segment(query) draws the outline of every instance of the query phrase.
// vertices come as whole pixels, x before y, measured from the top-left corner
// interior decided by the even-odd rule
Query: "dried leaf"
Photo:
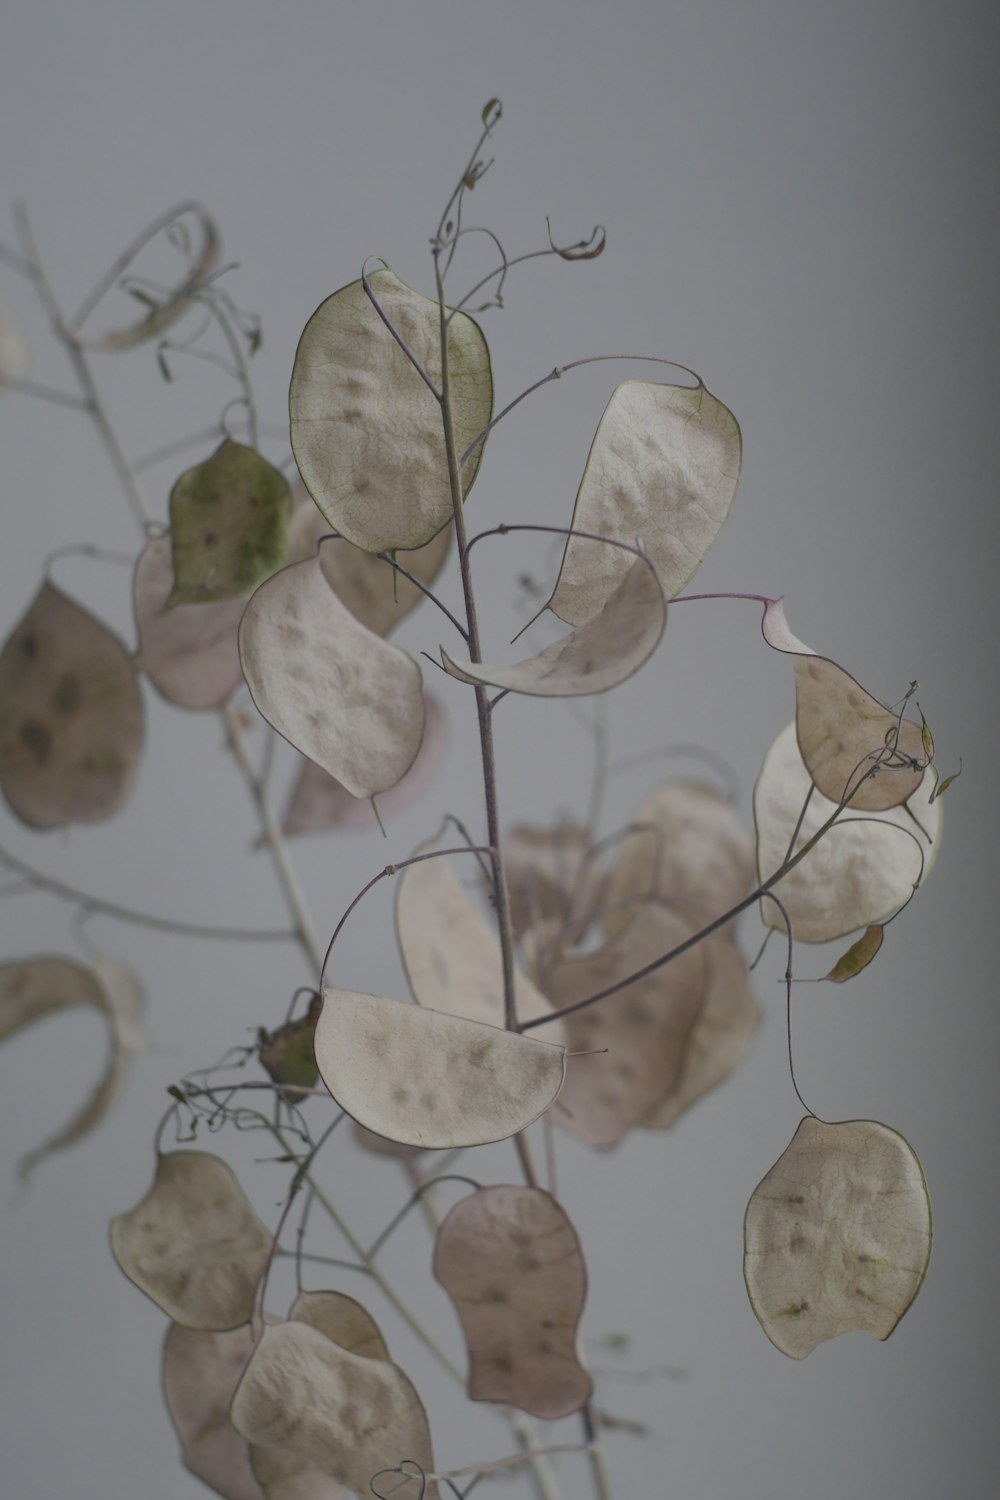
[[[653,894],[673,904],[700,927],[735,906],[752,887],[754,874],[753,839],[726,798],[712,788],[696,783],[680,781],[662,784],[647,797],[632,820],[634,830],[626,836],[605,890],[604,928],[612,936],[628,923],[637,904]]]
[[[135,665],[148,676],[162,696],[175,705],[191,709],[220,708],[243,681],[237,646],[237,632],[245,604],[243,596],[206,604],[182,603],[167,607],[174,585],[171,538],[168,533],[150,540],[137,561],[134,582],[134,604],[139,644]]]
[[[135,780],[144,739],[144,707],[134,668],[123,645],[111,630],[46,581],[0,652],[0,786],[13,812],[31,827],[47,828],[108,819],[125,803]]]
[[[429,693],[424,693],[425,716],[423,737],[414,762],[397,784],[378,799],[378,817],[370,803],[352,796],[340,781],[306,758],[291,793],[282,829],[286,836],[332,829],[359,831],[377,827],[380,819],[384,823],[420,799],[439,771],[447,748],[447,724],[439,702]]]
[[[833,983],[842,983],[855,977],[871,963],[883,944],[884,930],[882,926],[875,925],[867,928],[865,933],[844,953],[825,978]]]
[[[572,943],[578,940],[589,925],[603,892],[604,878],[595,859],[588,858],[592,843],[589,833],[576,825],[565,823],[552,828],[539,828],[524,824],[512,828],[503,843],[503,855],[512,924],[515,936],[519,939],[542,922],[555,921],[559,942]]]
[[[420,1006],[498,1027],[504,1026],[504,992],[501,954],[495,921],[489,922],[460,883],[448,858],[436,858],[408,866],[400,876],[396,891],[396,934],[411,990]],[[549,1013],[552,1008],[545,996],[522,974],[518,974],[515,989],[518,1017],[522,1022]],[[433,839],[419,846],[415,854],[425,854],[444,846],[444,830]],[[561,1031],[555,1025],[545,1039],[555,1042],[562,1041]]]
[[[283,1448],[249,1445],[250,1464],[254,1475],[267,1500],[350,1500],[349,1492],[339,1482],[303,1456]]]
[[[450,674],[470,684],[485,684],[529,695],[548,697],[578,696],[605,692],[634,674],[653,653],[663,634],[666,622],[666,602],[654,569],[644,558],[625,553],[632,565],[620,576],[606,601],[590,619],[531,658],[511,666],[483,664],[454,660],[441,648],[442,664]],[[620,548],[604,547],[599,550],[620,553]]]
[[[348,1295],[333,1290],[301,1291],[296,1298],[289,1313],[289,1321],[306,1323],[316,1329],[342,1348],[356,1355],[388,1362],[390,1358],[383,1336],[371,1315],[363,1305]]]
[[[468,1392],[470,1399],[503,1402],[545,1420],[556,1420],[580,1409],[592,1395],[592,1381],[577,1355],[576,1336],[586,1294],[586,1270],[578,1238],[564,1211],[550,1194],[538,1189],[502,1185],[478,1189],[450,1210],[438,1232],[433,1265],[434,1274],[452,1299],[463,1326],[470,1357]]]
[[[318,1071],[314,1051],[314,1035],[322,1003],[317,993],[311,1001],[305,1015],[297,1020],[287,1022],[271,1033],[263,1029],[259,1035],[258,1057],[261,1065],[275,1083],[289,1086],[282,1089],[281,1097],[288,1104],[296,1104],[307,1096],[300,1091],[314,1088],[318,1079]]]
[[[295,1453],[358,1494],[370,1494],[369,1482],[377,1472],[411,1459],[429,1473],[434,1468],[426,1414],[412,1385],[398,1366],[345,1351],[316,1329],[298,1321],[266,1328],[234,1396],[231,1412],[233,1426],[251,1444]],[[422,1495],[416,1480],[393,1489],[400,1500],[438,1500],[437,1486],[431,1480]]]
[[[593,1146],[612,1148],[677,1082],[692,1029],[705,1001],[708,971],[702,944],[614,995],[565,1019],[569,1055],[566,1082],[560,1097],[556,1118]],[[641,906],[625,929],[601,948],[579,957],[555,959],[545,973],[545,990],[556,1008],[562,1008],[620,981],[693,935],[693,926],[669,908],[654,902]]]
[[[361,281],[355,281],[323,302],[307,323],[296,353],[289,399],[293,451],[306,487],[334,530],[369,552],[422,547],[453,518],[440,405],[376,311]],[[457,450],[461,454],[491,421],[493,389],[488,347],[479,327],[465,313],[454,313],[448,331],[450,393]],[[387,268],[371,275],[367,281],[386,318],[433,382],[441,385],[439,306],[408,288]],[[467,495],[483,453],[481,443],[465,467],[462,484]]]
[[[931,1214],[926,1182],[918,1159],[902,1135],[870,1119],[828,1123],[806,1116],[786,1150],[755,1190],[746,1211],[744,1272],[752,1307],[770,1340],[785,1353],[800,1360],[820,1343],[852,1330],[864,1330],[879,1339],[887,1339],[916,1296],[926,1272],[931,1250]]]
[[[227,438],[206,461],[184,472],[176,482],[170,496],[171,535],[174,583],[168,605],[211,603],[248,593],[285,563],[292,506],[291,490],[283,475],[251,448]]]
[[[248,1446],[231,1424],[229,1410],[234,1391],[253,1351],[255,1340],[252,1328],[248,1325],[225,1332],[196,1331],[172,1322],[164,1341],[162,1363],[162,1383],[167,1408],[181,1444],[181,1459],[186,1469],[227,1500],[261,1500],[265,1493],[252,1473]]]
[[[731,413],[701,384],[694,388],[632,380],[617,386],[597,428],[576,500],[572,528],[631,543],[638,537],[656,568],[668,599],[680,593],[699,567],[729,513],[739,477],[742,451],[739,427]],[[605,606],[628,569],[628,554],[615,547],[597,548],[572,536],[567,542],[560,574],[548,607],[568,624],[581,626]]]
[[[813,652],[792,634],[785,618],[782,599],[767,602],[762,623],[763,638],[774,649],[794,656],[797,702],[796,727],[800,753],[814,783],[825,796],[836,803],[848,798],[853,811],[883,811],[902,804],[912,796],[924,777],[924,738],[920,725],[897,714],[873,698],[838,664]],[[861,780],[875,763],[881,764],[877,775]],[[887,745],[894,752],[887,756]]]
[[[124,1274],[178,1324],[203,1331],[224,1332],[250,1322],[256,1293],[271,1251],[272,1235],[255,1215],[229,1164],[209,1153],[185,1151],[160,1155],[152,1187],[136,1207],[110,1222],[111,1251]]]
[[[687,1108],[730,1075],[742,1061],[760,1021],[761,1013],[751,992],[746,961],[735,945],[721,936],[705,942],[708,977],[704,1002],[689,1034],[676,1084],[668,1094],[646,1112],[639,1123],[645,1128],[662,1129],[670,1127]]]
[[[788,911],[795,940],[824,943],[863,927],[881,923],[909,899],[921,874],[921,852],[925,879],[933,864],[940,842],[941,815],[939,803],[932,804],[924,784],[912,795],[907,806],[859,816],[848,810],[799,864],[778,882],[774,891]],[[805,801],[813,784],[799,752],[794,723],[781,732],[766,755],[754,794],[759,879],[766,880],[782,865]],[[835,804],[813,789],[795,844],[796,851],[813,836],[835,810]],[[774,902],[761,902],[761,915],[766,924],[784,931],[784,920]]]
[[[325,539],[320,555],[323,571],[330,585],[359,622],[377,635],[386,636],[425,598],[421,590],[377,555],[361,549],[344,538],[330,538],[330,523],[307,496],[293,511],[288,550],[288,563],[309,559],[315,554],[321,540]],[[428,588],[440,573],[451,547],[454,528],[446,527],[424,546],[412,551],[399,551],[398,563]]]
[[[106,1019],[109,1051],[102,1075],[89,1098],[60,1131],[25,1156],[18,1166],[19,1176],[25,1181],[44,1157],[81,1139],[101,1122],[120,1091],[131,1057],[146,1043],[141,1021],[143,998],[138,978],[124,966],[104,959],[92,968],[54,955],[0,965],[0,1041],[54,1011],[82,1005],[97,1009]]]
[[[424,707],[419,667],[404,651],[381,640],[358,622],[325,581],[318,557],[283,569],[258,588],[243,614],[238,644],[246,682],[260,712],[294,746],[336,778],[356,797],[369,797],[395,786],[414,761],[423,735]]]
[[[219,241],[215,224],[199,204],[187,204],[182,207],[182,213],[193,218],[198,228],[198,243],[191,249],[191,237],[186,224],[182,226],[185,243],[189,250],[188,263],[183,279],[168,291],[146,316],[136,322],[100,335],[90,336],[78,340],[82,347],[108,351],[129,349],[146,340],[161,334],[191,307],[192,295],[206,280],[218,257]],[[179,217],[172,222],[181,225]]]
[[[455,1016],[379,996],[338,989],[324,989],[324,1006],[316,1032],[316,1054],[322,1078],[339,1106],[370,1131],[404,1144],[437,1149],[476,1145],[504,1139],[526,1128],[554,1101],[563,1083],[566,1053],[561,1046]]]

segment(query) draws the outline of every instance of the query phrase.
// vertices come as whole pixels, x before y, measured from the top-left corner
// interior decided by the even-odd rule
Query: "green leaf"
[[[824,979],[836,983],[842,983],[856,976],[872,962],[882,946],[885,929],[880,925],[873,925],[844,953]]]
[[[307,1096],[300,1091],[314,1088],[319,1077],[313,1046],[316,1026],[322,1004],[319,994],[312,998],[305,1017],[286,1023],[272,1032],[263,1031],[260,1036],[258,1056],[261,1065],[275,1083],[289,1086],[282,1089],[282,1097],[288,1105],[297,1103]]]
[[[422,547],[453,518],[440,404],[378,314],[359,280],[328,297],[308,321],[296,353],[289,399],[292,447],[304,482],[332,529],[370,553]],[[492,413],[493,388],[488,347],[480,328],[464,313],[454,313],[449,324],[448,341],[451,402],[456,443],[460,455],[488,424]],[[367,281],[384,314],[432,382],[440,389],[439,305],[413,291],[387,269],[376,271]],[[464,494],[469,493],[484,450],[481,443],[470,457],[462,476]]]
[[[174,586],[168,604],[215,602],[249,592],[285,563],[293,498],[285,477],[251,448],[227,438],[209,459],[182,474],[171,491],[170,506]]]

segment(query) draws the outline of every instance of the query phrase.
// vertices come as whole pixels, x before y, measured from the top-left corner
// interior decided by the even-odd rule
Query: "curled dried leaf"
[[[752,887],[754,871],[752,834],[744,828],[728,800],[709,786],[683,781],[666,783],[655,789],[638,808],[607,884],[604,899],[603,923],[610,936],[627,925],[637,905],[652,895],[668,901],[700,927],[737,904]]]
[[[377,635],[386,636],[424,599],[423,591],[377,555],[360,548],[343,538],[330,538],[330,523],[310,498],[306,497],[293,510],[288,552],[288,564],[312,558],[322,541],[321,566],[329,584],[358,621]],[[445,527],[424,546],[412,551],[399,551],[397,560],[415,579],[429,587],[442,569],[452,543],[453,528]]]
[[[174,583],[168,605],[213,603],[248,593],[285,563],[293,498],[285,477],[252,448],[227,438],[208,459],[182,473],[170,493],[171,540]]]
[[[265,1492],[254,1477],[247,1442],[234,1430],[228,1414],[232,1397],[255,1346],[254,1333],[249,1325],[224,1332],[196,1331],[172,1322],[164,1341],[162,1361],[163,1392],[169,1414],[180,1441],[182,1462],[188,1470],[226,1500],[263,1500]]]
[[[338,1105],[369,1130],[402,1144],[437,1149],[477,1145],[504,1139],[526,1128],[553,1102],[562,1086],[565,1070],[564,1047],[390,998],[337,989],[324,989],[324,1005],[316,1031],[316,1056],[323,1079]]]
[[[545,1420],[555,1420],[580,1409],[592,1395],[592,1382],[577,1353],[576,1336],[586,1294],[586,1270],[578,1238],[564,1211],[550,1194],[538,1189],[502,1185],[478,1189],[450,1210],[438,1232],[433,1267],[435,1276],[451,1297],[462,1323],[470,1356],[468,1392],[471,1399],[504,1402]]]
[[[108,819],[125,803],[133,787],[144,741],[144,707],[133,664],[121,641],[106,626],[46,581],[0,652],[0,786],[13,812],[31,827],[49,828]]]
[[[182,1151],[159,1156],[153,1186],[136,1207],[110,1222],[111,1251],[123,1273],[175,1321],[187,1328],[217,1332],[236,1328],[251,1321],[257,1289],[271,1250],[272,1236],[254,1213],[231,1168],[222,1159],[204,1152]]]
[[[179,206],[168,219],[159,222],[182,237],[188,264],[183,278],[162,297],[152,302],[146,315],[135,322],[100,335],[94,335],[77,339],[82,347],[108,351],[125,350],[162,333],[189,308],[193,295],[208,276],[218,258],[219,238],[214,222],[199,203],[187,203]],[[134,257],[134,252],[128,254],[119,267],[129,264]],[[195,235],[193,239],[188,219],[193,221]]]
[[[396,890],[396,931],[404,966],[414,999],[429,1009],[500,1027],[504,1026],[504,990],[501,954],[495,924],[488,922],[466,889],[460,884],[449,859],[441,857],[409,865],[400,876]],[[549,1013],[552,1005],[530,980],[520,973],[516,976],[515,995],[519,1020],[524,1021]],[[443,831],[414,851],[422,855],[443,847]],[[554,1025],[548,1041],[561,1041],[561,1031]]]
[[[557,246],[551,234],[551,227],[547,221],[550,246],[555,254],[566,261],[589,260],[597,258],[602,254],[606,246],[606,231],[603,225],[597,225],[587,239],[565,247]]]
[[[108,1036],[107,1060],[102,1075],[88,1099],[63,1128],[23,1158],[17,1171],[25,1181],[41,1160],[53,1152],[78,1141],[102,1121],[120,1090],[133,1055],[146,1044],[142,1021],[143,995],[137,976],[124,966],[106,959],[91,967],[64,958],[47,956],[0,965],[0,1042],[52,1012],[82,1005],[98,1010],[105,1018]]]
[[[865,1331],[880,1339],[887,1339],[916,1296],[926,1272],[931,1250],[931,1211],[921,1163],[902,1135],[870,1119],[830,1123],[806,1116],[785,1152],[755,1190],[746,1210],[744,1272],[752,1307],[770,1340],[785,1353],[800,1360],[821,1342],[853,1330]]]
[[[334,829],[360,831],[376,827],[419,800],[440,769],[448,744],[446,719],[438,701],[431,693],[424,693],[425,718],[423,738],[413,763],[397,784],[378,799],[378,817],[370,802],[351,795],[341,782],[310,760],[305,759],[291,793],[282,831],[288,836]]]
[[[701,384],[693,388],[630,379],[616,388],[597,428],[576,499],[572,528],[631,543],[638,537],[655,566],[668,599],[680,593],[700,565],[729,514],[740,472],[742,451],[740,430],[732,413]],[[567,623],[581,626],[605,606],[629,567],[628,554],[614,547],[595,548],[576,537],[568,538],[560,574],[548,607]]]
[[[289,399],[292,449],[307,488],[334,531],[369,552],[422,547],[451,520],[453,513],[439,402],[375,310],[362,281],[356,281],[330,296],[309,319],[296,352]],[[449,382],[457,451],[463,452],[490,422],[493,396],[489,351],[479,326],[464,313],[453,313],[448,328]],[[376,271],[366,280],[386,319],[434,384],[441,384],[439,304],[414,292],[387,269]],[[483,451],[480,443],[462,473],[464,494],[471,488]]]
[[[252,1445],[285,1451],[312,1463],[325,1474],[359,1494],[369,1494],[369,1482],[376,1472],[411,1459],[429,1474],[434,1467],[426,1413],[406,1374],[393,1364],[349,1352],[304,1322],[290,1322],[266,1329],[233,1398],[231,1414],[234,1427]],[[394,1489],[401,1500],[438,1500],[437,1486],[430,1481],[422,1493],[416,1480]]]
[[[735,944],[722,937],[715,937],[704,944],[708,973],[704,1002],[688,1035],[676,1083],[670,1091],[646,1112],[639,1123],[645,1128],[662,1129],[670,1127],[687,1108],[730,1075],[742,1061],[761,1019],[760,1010],[750,989],[747,963]]]
[[[138,558],[134,578],[134,604],[139,644],[135,665],[148,676],[162,696],[177,706],[192,709],[220,708],[243,681],[237,645],[237,634],[246,599],[240,597],[204,604],[182,603],[167,607],[174,587],[171,539],[167,534],[151,539]]]
[[[605,1150],[616,1145],[634,1124],[676,1085],[692,1031],[706,998],[708,970],[702,944],[604,1000],[565,1018],[568,1053],[567,1079],[559,1100],[557,1119],[589,1143]],[[579,957],[557,958],[547,967],[544,989],[557,1009],[571,1004],[622,980],[690,937],[694,930],[689,921],[661,903],[651,901],[636,911],[627,926],[600,948]]]
[[[239,646],[244,675],[257,708],[279,733],[341,783],[354,797],[370,797],[395,785],[412,765],[423,737],[424,705],[419,668],[409,655],[375,635],[358,622],[326,582],[318,556],[282,570],[258,588],[245,609],[239,633]]]
[[[840,958],[825,978],[833,983],[842,983],[855,977],[871,963],[883,945],[884,927],[877,925],[867,927],[865,932]]]
[[[928,758],[922,726],[885,707],[868,693],[838,664],[813,652],[792,634],[785,618],[782,599],[767,602],[761,626],[765,641],[774,649],[793,656],[797,696],[796,729],[800,753],[814,783],[827,798],[835,802],[847,799],[855,811],[883,811],[905,803],[921,784]],[[866,775],[876,763],[879,767],[877,775]]]
[[[794,938],[808,943],[833,940],[862,927],[881,923],[909,899],[919,880],[930,872],[940,843],[941,817],[939,803],[931,803],[926,784],[921,784],[905,806],[860,816],[847,809],[811,851],[775,885],[775,892],[789,913]],[[815,789],[798,748],[794,723],[779,734],[767,754],[754,791],[758,871],[761,881],[768,879],[784,864],[796,825],[795,853],[815,834],[835,810],[836,805]],[[784,919],[774,902],[762,901],[761,915],[766,924],[784,931]]]
[[[529,659],[511,666],[480,664],[452,659],[442,648],[440,654],[445,669],[460,680],[476,685],[485,684],[533,696],[554,697],[578,696],[605,692],[634,674],[647,661],[659,643],[666,625],[666,601],[655,570],[645,558],[623,553],[632,562],[598,610],[588,620]],[[621,548],[603,547],[601,551],[621,553]]]

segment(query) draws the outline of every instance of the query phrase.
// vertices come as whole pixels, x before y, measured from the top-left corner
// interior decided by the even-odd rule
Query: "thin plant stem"
[[[113,901],[97,897],[65,882],[44,874],[4,849],[0,848],[0,864],[22,877],[27,887],[45,891],[86,908],[132,924],[184,936],[231,941],[274,942],[294,941],[297,935],[294,929],[254,929],[232,926],[206,924],[162,917]]]
[[[238,338],[231,324],[224,300],[211,288],[203,288],[191,292],[191,299],[199,303],[207,309],[219,328],[228,346],[243,394],[243,401],[246,408],[248,432],[251,447],[256,450],[259,446],[257,412],[250,378],[248,361]]]
[[[329,1197],[310,1175],[302,1179],[313,1192],[316,1201],[334,1224],[359,1264],[363,1266],[384,1296],[418,1339],[449,1375],[461,1385],[465,1383],[463,1374],[420,1323],[383,1275],[340,1214]],[[267,1120],[267,1127],[285,1152],[290,1152],[290,1147],[280,1129]]]
[[[518,1030],[511,916],[500,842],[500,823],[494,746],[488,693],[485,687],[476,684],[475,693],[479,725],[488,841],[490,845],[503,976],[505,1025],[510,1030]],[[470,658],[476,664],[482,663],[477,611],[468,559],[468,548],[464,518],[462,486],[452,418],[446,312],[439,246],[434,257],[440,316],[441,369],[442,389],[440,400],[449,477],[467,623]]]
[[[152,524],[152,518],[138,485],[134,472],[120,445],[102,404],[86,357],[66,325],[58,302],[41,262],[24,204],[15,205],[15,212],[22,248],[40,298],[49,316],[56,336],[64,348],[72,365],[89,411],[123,488],[134,518],[145,535]]]
[[[606,354],[583,358],[555,367],[545,375],[534,382],[504,407],[472,441],[460,457],[459,466],[462,470],[473,452],[484,442],[491,431],[511,412],[527,398],[546,385],[561,378],[565,373],[595,363],[610,361],[652,362],[682,370],[696,381],[700,387],[703,383],[698,375],[687,366],[661,357],[631,354]]]
[[[721,929],[765,895],[801,861],[835,824],[848,805],[846,799],[838,805],[830,816],[796,853],[782,863],[776,871],[733,907],[663,955],[621,980],[596,993],[546,1015],[523,1023],[520,1028],[523,1032],[568,1016],[599,1002],[624,989],[680,956]],[[852,790],[852,797],[878,768],[874,764]]]
[[[88,413],[91,409],[88,402],[83,398],[72,393],[67,393],[30,380],[6,375],[1,382],[4,389],[28,395],[55,405]]]
[[[185,297],[208,271],[217,253],[218,243],[214,225],[200,204],[193,200],[187,200],[173,206],[152,220],[124,249],[80,305],[67,329],[76,332],[94,309],[145,246],[160,233],[187,214],[191,214],[198,219],[205,237],[199,266],[167,300],[171,307],[180,297]]]
[[[405,578],[436,606],[449,620],[464,639],[468,642],[468,633],[457,618],[434,593],[431,589],[400,564],[394,556],[387,552],[375,554],[390,566],[398,573]]]
[[[143,534],[148,536],[154,527],[134,470],[123,450],[102,404],[86,358],[66,322],[43,269],[24,208],[17,210],[25,263],[59,340],[71,361],[86,404],[122,486],[133,515]],[[294,933],[281,933],[282,938],[296,937],[319,977],[322,973],[323,956],[286,843],[264,787],[250,762],[239,715],[230,708],[220,710],[230,747],[255,802],[263,830],[295,927]],[[304,1180],[355,1256],[359,1267],[366,1272],[421,1343],[463,1388],[464,1376],[431,1336],[425,1330],[370,1258],[320,1186],[310,1176]],[[542,1459],[531,1459],[532,1471],[540,1500],[559,1500],[559,1492]],[[518,1412],[501,1408],[523,1448],[533,1448],[533,1436]],[[259,1118],[288,1156],[294,1154],[280,1127],[262,1114]],[[480,719],[489,735],[489,718],[484,695],[477,689],[477,697],[481,696]],[[115,906],[113,914],[141,921],[146,915]],[[73,900],[80,896],[86,903],[109,911],[113,903],[100,903],[73,890]],[[152,918],[145,924],[177,931],[179,925]],[[449,457],[450,476],[457,478],[453,435]],[[183,924],[185,930],[197,935],[208,935],[209,929]],[[232,928],[225,935],[243,938],[248,934]],[[15,870],[25,873],[20,861],[12,862]],[[51,890],[60,884],[43,877]],[[494,801],[494,825],[498,827]]]

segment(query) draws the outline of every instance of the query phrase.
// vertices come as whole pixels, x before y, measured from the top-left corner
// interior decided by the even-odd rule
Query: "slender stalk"
[[[485,801],[503,975],[505,1024],[509,1030],[518,1030],[511,916],[500,842],[500,826],[494,744],[488,690],[477,684],[475,691],[479,725]],[[447,462],[466,615],[470,660],[479,665],[482,661],[477,612],[467,552],[467,537],[464,518],[463,494],[451,407],[446,308],[439,249],[435,249],[434,259],[440,315],[441,369],[441,406]]]
[[[117,919],[156,930],[187,936],[222,940],[263,942],[294,941],[297,935],[294,929],[253,929],[196,923],[162,917],[116,902],[97,897],[67,883],[44,874],[0,847],[0,864],[23,877],[23,887],[40,889],[81,905],[91,911],[103,913]]]
[[[302,1181],[309,1187],[317,1201],[336,1227],[358,1262],[367,1272],[384,1296],[418,1339],[437,1361],[459,1384],[464,1385],[464,1377],[457,1367],[420,1323],[401,1299],[344,1220],[329,1197],[310,1175],[304,1175]],[[279,1128],[268,1120],[267,1127],[285,1153],[292,1154],[292,1149]]]
[[[484,793],[503,977],[505,1025],[510,1031],[519,1029],[516,1004],[512,922],[501,847],[500,821],[490,699],[486,688],[476,685],[475,691],[480,737]],[[448,322],[439,247],[433,251],[440,321],[441,383],[440,405],[466,615],[469,652],[472,662],[482,663],[477,611],[469,563],[462,482],[451,408],[448,348]],[[528,1186],[537,1188],[539,1184],[526,1138],[520,1133],[514,1139]],[[534,1480],[545,1500],[554,1495],[551,1478],[537,1461],[533,1466]],[[611,1500],[610,1492],[594,1472],[599,1500]],[[524,1430],[515,1416],[511,1418],[520,1441],[525,1445]]]
[[[523,1023],[520,1029],[526,1031],[543,1024],[548,1024],[596,1004],[661,968],[715,933],[764,896],[799,863],[830,830],[848,807],[846,799],[838,805],[830,816],[796,853],[785,860],[779,868],[738,903],[684,941],[638,970],[598,992],[546,1015]],[[852,798],[864,783],[879,768],[873,765],[851,791]]]
[[[15,211],[22,248],[40,298],[50,318],[56,336],[65,349],[73,368],[90,413],[122,486],[136,522],[145,534],[152,524],[152,519],[132,468],[120,445],[105,412],[86,357],[64,320],[61,310],[40,260],[24,205],[15,205]]]

